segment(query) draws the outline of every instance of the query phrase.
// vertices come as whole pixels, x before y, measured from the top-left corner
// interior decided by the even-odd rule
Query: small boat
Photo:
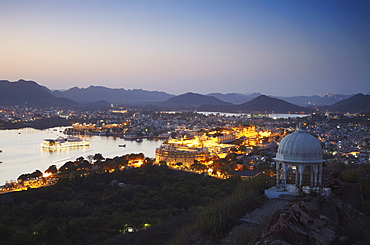
[[[117,145],[120,147],[124,147],[125,149],[126,145],[127,144],[121,144]]]

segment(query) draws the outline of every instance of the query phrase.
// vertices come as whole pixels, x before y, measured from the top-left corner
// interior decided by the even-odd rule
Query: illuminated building
[[[260,143],[260,138],[270,137],[271,136],[271,132],[267,131],[263,131],[257,132],[255,126],[251,125],[246,127],[242,126],[236,127],[233,128],[236,138],[245,138],[245,145],[254,146]]]
[[[231,147],[235,146],[231,144],[223,144],[219,142],[235,140],[235,136],[232,135],[216,137],[209,137],[204,135],[202,136],[196,136],[192,139],[188,139],[184,138],[180,139],[171,139],[164,143],[156,149],[156,162],[164,161],[168,164],[175,164],[181,162],[185,166],[189,167],[193,164],[195,160],[200,161],[206,161],[213,157],[218,157],[220,158],[225,157]]]
[[[172,144],[162,144],[161,146],[156,149],[156,162],[164,161],[169,164],[175,164],[179,162],[180,162],[185,166],[190,167],[194,162],[194,160],[200,161],[205,159],[209,157],[210,155],[207,148],[188,147],[184,146],[176,146]]]

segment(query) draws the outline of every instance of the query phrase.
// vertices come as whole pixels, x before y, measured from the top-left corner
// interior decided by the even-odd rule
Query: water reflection
[[[4,181],[16,180],[20,174],[27,173],[31,173],[37,169],[43,172],[51,165],[54,164],[58,167],[62,166],[65,162],[73,160],[81,156],[85,158],[89,155],[100,153],[107,158],[133,153],[144,153],[145,156],[151,157],[155,157],[155,148],[159,146],[163,141],[157,141],[143,140],[142,142],[130,141],[114,137],[88,136],[80,136],[78,137],[90,140],[90,146],[65,148],[53,150],[41,148],[41,143],[44,138],[53,139],[63,135],[64,128],[41,130],[28,128],[19,130],[0,130],[0,148],[3,152],[0,155],[0,160],[2,163],[0,166],[0,186],[6,182]],[[120,147],[118,146],[125,143],[126,147]]]

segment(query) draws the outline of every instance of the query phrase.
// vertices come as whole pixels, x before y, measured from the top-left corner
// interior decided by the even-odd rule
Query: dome
[[[320,163],[324,162],[322,154],[322,148],[319,140],[313,136],[307,133],[303,129],[298,129],[293,133],[288,135],[282,139],[278,148],[275,160],[283,162],[298,163]]]

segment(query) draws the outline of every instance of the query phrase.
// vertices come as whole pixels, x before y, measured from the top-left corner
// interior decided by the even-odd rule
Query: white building
[[[322,148],[319,140],[313,136],[307,133],[300,128],[293,133],[288,135],[282,139],[278,148],[275,160],[276,160],[276,186],[269,189],[265,190],[265,195],[269,198],[277,198],[281,197],[281,194],[298,195],[300,187],[304,191],[318,191],[322,182],[322,164],[324,161],[322,153]],[[287,183],[289,170],[293,174],[294,184]],[[325,191],[330,192],[330,190],[326,190]]]

